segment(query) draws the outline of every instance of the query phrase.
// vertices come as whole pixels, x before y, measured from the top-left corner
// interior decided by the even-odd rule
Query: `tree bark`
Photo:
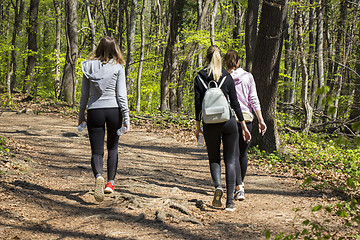
[[[31,0],[30,4],[29,13],[29,25],[27,30],[28,32],[28,51],[27,66],[25,76],[25,82],[23,92],[34,97],[36,93],[36,77],[35,68],[37,60],[37,53],[38,49],[37,42],[37,36],[38,22],[37,24],[38,16],[39,0]]]
[[[12,42],[13,49],[11,53],[11,70],[12,74],[10,74],[10,92],[12,92],[16,83],[17,79],[16,70],[17,72],[17,57],[16,42],[17,38],[21,33],[21,27],[23,19],[24,12],[25,0],[16,0],[16,4],[14,6],[13,4],[15,14],[15,18],[13,34],[11,44]]]
[[[210,35],[211,45],[216,45],[215,42],[215,24],[217,12],[218,7],[219,3],[219,1],[218,0],[214,0],[213,13],[212,11],[210,26],[211,26],[210,31]],[[236,19],[236,16],[235,17]]]
[[[297,61],[297,57],[295,53],[297,50],[298,36],[295,25],[293,28],[292,37],[292,49],[293,55],[291,65],[291,83],[289,86],[290,95],[289,102],[291,104],[295,103],[296,84],[297,78],[297,67],[298,63]],[[298,18],[298,14],[295,10],[294,15],[294,19],[296,19]]]
[[[138,72],[137,79],[137,92],[136,97],[137,95],[136,104],[136,112],[140,112],[141,102],[141,80],[143,64],[145,47],[145,16],[146,4],[146,0],[143,0],[143,4],[141,14],[140,24],[141,38],[141,43],[140,56]]]
[[[264,119],[268,127],[267,131],[263,137],[257,131],[253,131],[253,144],[258,145],[262,149],[268,152],[279,151],[280,149],[280,142],[276,120],[276,115],[277,95],[279,71],[283,40],[283,34],[284,24],[286,19],[288,2],[287,0],[270,0],[263,2],[257,42],[254,57],[253,75],[257,86],[261,106]]]
[[[109,29],[108,25],[105,11],[104,4],[103,0],[100,0],[101,9],[104,21],[104,23],[106,31],[107,36],[111,36],[112,35]]]
[[[318,87],[320,90],[318,96],[317,105],[316,109],[320,111],[324,110],[323,109],[325,96],[326,96],[326,92],[324,88],[325,87],[324,60],[324,52],[323,54],[324,46],[323,41],[324,31],[323,27],[324,25],[324,10],[323,3],[321,0],[321,3],[317,10],[317,62],[318,68],[317,66],[318,74]]]
[[[60,87],[60,62],[61,42],[61,14],[60,3],[57,1],[59,0],[55,0],[53,1],[56,15],[56,37],[55,50],[56,48],[55,56],[55,60],[56,64],[55,69],[54,88],[55,98],[57,98],[59,97]]]
[[[252,72],[254,59],[254,54],[256,45],[257,31],[258,14],[259,8],[259,0],[248,0],[248,7],[246,16],[245,35],[246,58],[246,69],[248,72]]]
[[[66,17],[65,26],[66,31],[67,47],[66,60],[64,68],[62,81],[61,86],[61,91],[60,95],[61,99],[70,104],[75,105],[76,99],[75,97],[77,81],[75,71],[78,52],[78,45],[77,22],[77,0],[65,0],[65,13]]]
[[[127,24],[128,28],[127,35],[127,58],[125,70],[128,82],[127,87],[128,93],[131,94],[133,93],[133,84],[134,80],[130,77],[129,78],[129,73],[133,71],[133,69],[132,65],[134,61],[135,43],[136,24],[137,6],[138,0],[131,0],[130,12],[130,16],[129,20]],[[133,99],[131,99],[130,107],[133,106]]]
[[[95,51],[96,47],[96,42],[95,44],[96,38],[96,36],[95,27],[92,19],[90,5],[89,0],[85,0],[86,10],[88,20],[91,33],[91,39],[92,51]]]
[[[161,78],[161,96],[160,109],[162,112],[169,109],[169,81],[172,63],[173,56],[173,52],[175,48],[175,45],[178,33],[178,29],[181,23],[183,15],[183,8],[185,1],[183,0],[175,0],[174,4],[171,8],[171,12],[170,29],[167,46],[165,52],[163,67]]]
[[[296,22],[296,26],[298,34],[298,42],[302,72],[302,85],[301,94],[302,102],[302,106],[304,110],[304,116],[305,118],[302,124],[302,132],[307,133],[308,133],[311,125],[313,113],[313,109],[310,104],[308,96],[309,77],[308,72],[308,68],[306,59],[305,54],[303,38],[303,31],[301,13],[297,14],[299,16]]]

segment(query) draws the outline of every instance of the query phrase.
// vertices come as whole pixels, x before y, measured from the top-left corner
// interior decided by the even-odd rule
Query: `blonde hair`
[[[207,68],[209,72],[209,77],[212,73],[213,74],[214,80],[217,81],[220,79],[222,72],[222,63],[221,52],[220,48],[215,45],[213,45],[208,48],[206,58],[208,63],[208,67]]]
[[[123,57],[120,49],[116,41],[112,38],[108,36],[104,36],[100,41],[96,49],[92,58],[90,59],[97,59],[104,63],[108,62],[112,59],[117,63],[124,65],[125,61]]]

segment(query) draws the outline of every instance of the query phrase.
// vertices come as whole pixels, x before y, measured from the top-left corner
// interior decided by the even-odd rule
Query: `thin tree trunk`
[[[183,6],[185,2],[184,0],[176,0],[174,4],[171,8],[172,9],[171,13],[170,30],[168,39],[168,43],[166,49],[164,58],[163,69],[161,76],[161,96],[160,109],[162,112],[169,109],[169,81],[171,69],[172,64],[173,54],[178,33],[178,29],[181,23],[183,15]]]
[[[56,48],[55,56],[55,60],[56,64],[55,69],[54,88],[55,98],[58,98],[60,90],[60,61],[61,41],[61,14],[60,3],[57,1],[59,0],[55,0],[53,1],[56,15],[56,35],[55,50]]]
[[[258,145],[262,149],[268,152],[279,151],[280,149],[280,142],[276,120],[276,113],[278,82],[281,55],[282,51],[284,24],[286,20],[288,0],[270,0],[263,2],[257,42],[254,59],[253,73],[258,92],[264,119],[268,127],[266,134],[262,137],[257,131],[253,131],[253,144]]]
[[[252,72],[254,60],[254,56],[257,38],[257,26],[258,18],[259,4],[259,0],[248,0],[248,7],[246,16],[245,35],[246,58],[246,69],[248,72]]]
[[[61,86],[61,99],[70,104],[75,105],[76,97],[75,99],[76,87],[77,81],[75,73],[76,64],[78,52],[78,46],[77,23],[77,0],[65,0],[65,12],[66,16],[65,27],[66,31],[67,47],[66,60],[64,68],[62,81]]]
[[[36,92],[36,87],[35,89],[36,81],[36,77],[35,68],[37,60],[37,53],[38,49],[37,42],[37,34],[38,24],[37,22],[38,18],[38,14],[39,0],[31,0],[30,4],[29,13],[28,12],[29,16],[28,37],[28,49],[29,51],[27,61],[27,66],[25,76],[25,82],[23,92],[32,96],[35,96]]]
[[[13,5],[15,14],[14,31],[13,29],[12,43],[13,49],[11,53],[11,65],[12,73],[10,76],[11,80],[10,81],[10,92],[12,92],[16,83],[17,79],[16,70],[17,72],[17,54],[16,45],[17,37],[20,36],[21,32],[21,27],[23,19],[25,3],[25,0],[16,0],[16,5]]]
[[[107,22],[106,15],[104,7],[104,3],[103,0],[100,0],[100,3],[103,17],[104,21],[104,23],[106,31],[107,36],[111,36],[111,32],[109,30],[108,24]]]
[[[290,63],[289,65],[290,59],[290,47],[289,28],[289,24],[287,20],[284,27],[284,61],[285,75],[284,79],[285,85],[283,100],[283,101],[288,103],[290,98],[290,94],[289,87],[286,87],[289,85],[290,81],[289,77],[288,77],[290,74]]]
[[[92,19],[90,5],[89,0],[85,0],[86,9],[87,15],[88,20],[90,29],[91,31],[91,39],[92,51],[95,51],[96,45],[95,40],[96,42],[96,36],[95,27]]]
[[[291,104],[295,103],[296,88],[297,72],[297,65],[298,65],[296,53],[298,47],[297,46],[298,40],[298,36],[295,25],[294,27],[293,25],[292,40],[292,50],[293,54],[291,66],[291,85],[289,86],[290,88],[290,96],[289,103]],[[298,18],[298,14],[296,11],[294,14],[294,19],[296,19]]]
[[[211,26],[210,31],[211,46],[212,45],[216,45],[215,42],[215,24],[217,12],[218,7],[219,3],[218,0],[214,0],[213,13],[212,11],[210,26]]]
[[[125,70],[128,82],[127,87],[128,93],[131,94],[133,93],[133,81],[134,81],[130,76],[129,78],[129,73],[133,71],[133,69],[132,65],[134,60],[135,44],[135,38],[136,24],[137,6],[138,0],[131,0],[130,12],[130,16],[129,21],[127,24],[128,25],[127,38],[127,58]],[[133,107],[133,102],[129,105]]]
[[[324,55],[323,51],[324,49],[323,45],[324,39],[323,41],[324,31],[323,27],[324,25],[324,8],[321,0],[321,3],[319,7],[318,6],[317,17],[317,52],[318,76],[318,88],[320,89],[318,97],[317,105],[316,109],[322,111],[323,109],[325,96],[326,96],[325,86],[324,61]]]
[[[241,17],[240,2],[236,0],[232,0],[234,15],[234,22],[233,33],[233,37],[234,41],[235,39],[237,40],[234,46],[232,47],[236,48],[240,48],[240,40],[241,26],[242,20],[241,22]]]
[[[302,106],[304,110],[304,114],[305,118],[302,125],[302,130],[304,133],[308,133],[311,125],[312,117],[313,113],[313,109],[310,105],[308,95],[309,78],[308,71],[307,63],[305,55],[304,45],[303,38],[303,31],[301,15],[303,15],[300,13],[298,18],[296,22],[296,26],[298,34],[298,44],[299,48],[302,71],[302,87],[301,94],[302,102]]]
[[[143,0],[143,4],[141,14],[140,24],[141,32],[141,43],[140,56],[138,72],[137,81],[137,92],[136,97],[137,95],[136,104],[136,112],[140,112],[141,100],[141,80],[143,64],[145,47],[145,16],[146,4],[146,0]]]

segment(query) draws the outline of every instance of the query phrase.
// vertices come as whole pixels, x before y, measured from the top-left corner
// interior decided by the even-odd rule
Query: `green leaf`
[[[305,220],[301,223],[306,226],[310,224],[310,220]]]
[[[356,189],[356,187],[354,179],[350,178],[347,178],[346,182],[349,187],[355,189]]]
[[[360,129],[360,122],[357,122],[352,124],[352,129],[355,131],[359,131]]]
[[[328,109],[328,114],[332,115],[336,112],[336,108],[334,106],[330,106]]]
[[[310,184],[312,181],[312,177],[308,177],[304,180],[304,184]]]
[[[346,211],[342,210],[338,210],[336,213],[337,216],[343,217],[347,217],[348,215],[348,213]]]
[[[312,210],[312,212],[315,212],[320,210],[321,208],[322,210],[322,205],[319,205],[315,206]]]
[[[265,236],[267,240],[271,238],[270,237],[271,235],[269,230],[266,230],[265,232]]]

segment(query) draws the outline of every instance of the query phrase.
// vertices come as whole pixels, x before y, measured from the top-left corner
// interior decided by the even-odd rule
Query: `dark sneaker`
[[[236,208],[234,203],[233,202],[231,203],[227,203],[226,206],[225,211],[227,211],[231,212],[235,210]]]
[[[108,182],[105,186],[104,192],[105,194],[109,194],[114,193],[114,185],[112,183]]]
[[[245,200],[244,194],[244,190],[238,190],[236,191],[235,191],[234,195],[234,199],[237,200],[241,201]]]
[[[104,200],[104,178],[101,176],[100,176],[96,178],[95,186],[95,190],[94,197],[96,201],[101,202]]]
[[[222,205],[221,200],[222,194],[223,196],[223,192],[222,188],[218,187],[218,189],[217,187],[214,193],[214,197],[212,202],[212,206],[217,207],[221,207]]]

